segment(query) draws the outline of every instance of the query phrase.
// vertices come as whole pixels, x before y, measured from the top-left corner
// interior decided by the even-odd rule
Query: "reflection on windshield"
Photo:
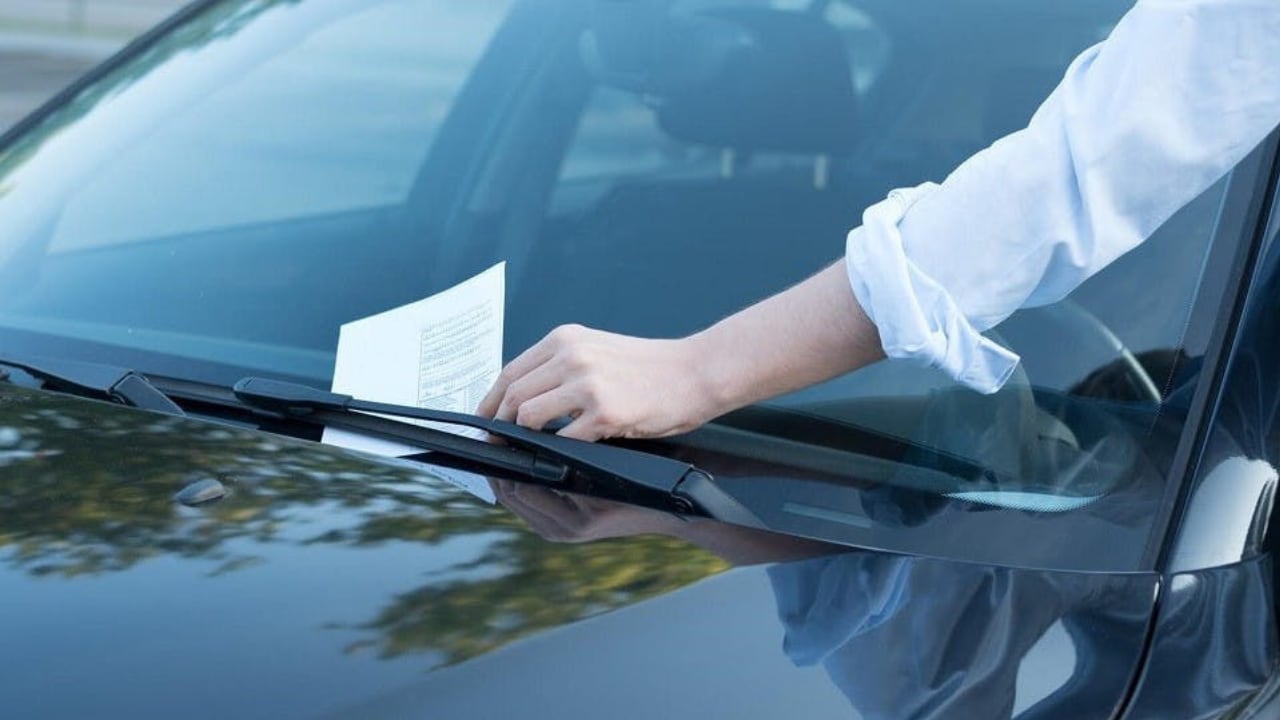
[[[36,191],[25,216],[6,214],[6,224],[9,234],[0,245],[0,268],[21,247],[22,241],[37,242],[40,234],[35,230],[41,222],[47,222],[45,202],[55,198],[75,181],[85,179],[65,175],[60,179],[20,171],[31,157],[75,126],[78,121],[99,108],[107,101],[126,92],[130,87],[179,54],[196,52],[212,43],[229,38],[242,30],[258,16],[271,8],[297,4],[301,0],[246,0],[242,2],[225,2],[214,5],[168,34],[165,39],[146,48],[127,64],[88,86],[42,122],[39,127],[20,136],[0,156],[0,196],[23,187],[24,182],[34,186],[26,189]],[[97,154],[88,152],[82,139],[77,164],[89,162]]]
[[[720,86],[738,73],[689,73],[700,91],[661,97],[597,66],[581,53],[601,17],[576,0],[378,0],[225,0],[207,7],[17,138],[0,163],[0,342],[29,353],[89,358],[106,349],[138,371],[222,384],[248,373],[330,383],[339,326],[423,298],[502,260],[510,270],[504,353],[510,359],[558,324],[576,323],[659,338],[689,333],[799,280],[838,256],[859,212],[890,190],[947,174],[961,160],[1025,123],[1072,58],[1106,31],[1131,2],[1107,0],[1083,8],[1045,0],[998,0],[976,13],[964,3],[929,0],[918,7],[875,1],[699,0],[653,6],[714,15],[731,24],[805,28],[796,42],[757,42],[764,67],[811,68],[793,78],[742,66],[757,82]],[[816,514],[908,526],[979,528],[974,512],[1024,512],[1049,526],[1068,513],[1097,514],[1097,544],[1123,546],[1114,556],[1045,546],[1026,562],[1135,568],[1181,425],[1166,390],[1190,383],[1184,337],[1207,265],[1198,261],[1212,244],[1228,179],[1177,214],[1151,239],[1055,305],[1020,312],[993,331],[1023,359],[1024,374],[996,397],[968,396],[935,370],[890,360],[775,401],[777,405],[907,440],[991,470],[995,480],[980,488],[943,483],[907,498],[908,470],[883,478],[861,508],[816,508]],[[749,107],[785,107],[799,87],[812,94],[822,130],[787,113],[722,113],[689,99],[743,96]],[[782,468],[804,463],[810,449],[791,447],[767,459]],[[978,559],[1009,560],[1021,547],[990,541]],[[623,56],[630,32],[610,36]]]
[[[208,359],[309,377],[329,377],[337,325],[423,296],[422,276],[430,258],[421,226],[405,217],[405,205],[453,101],[511,4],[511,0],[453,3],[436,0],[288,0],[228,0],[211,4],[142,51],[124,61],[16,139],[0,156],[0,325],[55,336],[117,344],[163,356]],[[345,267],[341,278],[299,267],[322,255]],[[123,261],[139,281],[136,295],[106,266]],[[173,262],[176,274],[156,267],[156,262]],[[353,275],[380,279],[378,283],[352,282]],[[352,224],[349,215],[358,213],[366,224]]]

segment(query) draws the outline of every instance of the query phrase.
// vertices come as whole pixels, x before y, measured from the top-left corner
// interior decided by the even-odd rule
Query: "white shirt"
[[[1026,129],[1010,135],[961,164],[943,183],[892,192],[887,200],[865,210],[863,225],[849,234],[845,263],[854,294],[878,329],[887,356],[923,360],[982,393],[998,391],[1015,368],[1019,357],[980,334],[1022,307],[1053,303],[1146,238],[1176,212],[1224,176],[1280,124],[1280,0],[1139,0],[1105,41],[1081,53]]]

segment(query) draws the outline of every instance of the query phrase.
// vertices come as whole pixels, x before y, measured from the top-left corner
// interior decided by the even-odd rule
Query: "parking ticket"
[[[332,391],[371,401],[466,413],[473,413],[501,371],[505,291],[505,263],[500,263],[457,285],[422,300],[342,325],[340,330]],[[324,443],[384,456],[403,456],[423,453],[421,448],[367,437],[339,429],[326,428],[322,439]],[[497,500],[484,476],[435,466],[431,470],[461,488],[491,503]],[[481,439],[487,437],[482,430],[420,421],[416,424]]]

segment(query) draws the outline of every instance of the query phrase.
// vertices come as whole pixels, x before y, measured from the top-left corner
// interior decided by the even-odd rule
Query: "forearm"
[[[708,418],[846,373],[884,358],[877,331],[854,297],[843,264],[838,262],[792,288],[748,308],[687,339],[691,353],[689,362],[701,379],[706,401]]]

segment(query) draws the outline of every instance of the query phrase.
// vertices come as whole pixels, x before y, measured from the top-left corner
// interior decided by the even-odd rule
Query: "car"
[[[967,157],[1025,124],[1076,54],[1105,37],[1132,2],[1028,0],[197,0],[0,136],[0,690],[5,718],[470,718],[1280,718],[1274,518],[1280,354],[1276,135],[1164,224],[1151,239],[1054,304],[1020,311],[989,334],[1023,358],[1006,389],[981,396],[928,367],[893,360],[733,413],[679,437],[587,444],[502,423],[330,393],[341,326],[431,296],[505,261],[507,360],[557,327],[575,324],[652,337],[685,336],[836,261],[862,210],[895,188],[941,179]],[[321,442],[325,427],[413,445],[408,457],[385,457]],[[489,431],[496,444],[420,425],[434,418]],[[459,487],[458,478],[480,478],[497,505]],[[979,229],[957,228],[955,241],[985,252]]]

